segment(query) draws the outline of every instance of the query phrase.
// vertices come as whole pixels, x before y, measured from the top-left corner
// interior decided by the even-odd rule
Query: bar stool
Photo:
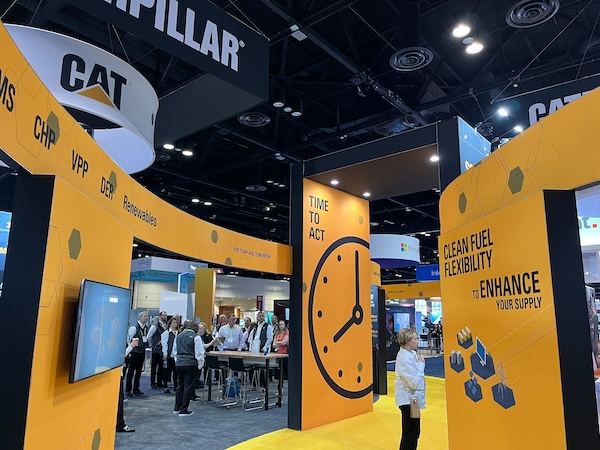
[[[216,398],[215,402],[217,405],[223,400],[224,394],[222,397],[221,393],[224,385],[223,372],[225,366],[220,363],[218,357],[207,353],[205,356],[205,386],[212,385],[212,379],[216,378],[217,385]]]
[[[240,381],[241,398],[244,412],[259,409],[261,409],[264,401],[264,399],[259,396],[253,399],[248,400],[248,385],[250,385],[250,389],[255,388],[258,395],[260,391],[259,372],[254,365],[244,364],[242,357],[229,357],[229,366],[230,372],[229,379],[233,379],[233,373],[236,372],[241,375]],[[226,385],[226,391],[229,389]],[[250,405],[255,405],[251,407]]]

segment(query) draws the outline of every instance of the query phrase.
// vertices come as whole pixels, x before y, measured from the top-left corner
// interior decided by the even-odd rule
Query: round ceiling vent
[[[266,190],[266,187],[262,185],[258,184],[252,184],[247,186],[246,185],[245,189],[250,192],[262,192]]]
[[[558,12],[560,5],[559,0],[522,0],[511,7],[507,13],[505,19],[508,25],[514,28],[528,28],[536,26],[550,19]]]
[[[407,47],[396,52],[390,59],[390,66],[396,70],[406,72],[418,70],[429,64],[433,59],[433,54],[429,49],[422,47]]]
[[[237,118],[240,123],[246,126],[251,127],[261,127],[267,125],[270,121],[270,117],[265,114],[258,112],[249,112],[240,114]]]
[[[476,131],[483,136],[484,136],[488,137],[493,135],[494,131],[494,129],[493,125],[489,122],[483,122],[476,127]]]

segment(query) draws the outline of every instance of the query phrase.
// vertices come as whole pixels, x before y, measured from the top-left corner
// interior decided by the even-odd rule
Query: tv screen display
[[[74,350],[69,380],[70,384],[122,366],[124,362],[131,294],[129,289],[118,287],[84,279],[80,289],[78,311],[75,329]]]

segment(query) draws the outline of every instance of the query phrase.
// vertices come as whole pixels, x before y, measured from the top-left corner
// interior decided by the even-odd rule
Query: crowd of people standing
[[[207,352],[225,350],[288,353],[289,341],[289,332],[285,320],[279,320],[275,313],[271,318],[271,323],[267,323],[264,312],[259,311],[254,322],[249,316],[238,321],[234,314],[220,316],[211,334],[204,322],[187,321],[182,324],[180,316],[176,315],[170,317],[166,311],[161,311],[152,324],[148,326],[148,313],[144,311],[139,313],[137,322],[129,328],[127,338],[126,363],[124,369],[125,390],[121,385],[117,431],[121,432],[136,431],[124,424],[122,413],[123,396],[132,397],[144,395],[140,388],[140,379],[146,356],[146,349],[151,348],[150,383],[152,389],[161,388],[165,394],[172,394],[168,382],[172,381],[175,394],[174,413],[184,416],[194,414],[189,408],[190,402],[196,400],[195,389],[201,387],[206,377],[205,356]],[[283,374],[277,369],[273,369],[276,378],[287,377],[287,359],[284,359]]]

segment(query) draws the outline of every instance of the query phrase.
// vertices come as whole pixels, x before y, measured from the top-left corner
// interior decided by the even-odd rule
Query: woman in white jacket
[[[397,355],[395,370],[396,375],[395,386],[395,399],[396,405],[400,408],[402,415],[402,434],[400,444],[400,450],[416,450],[419,436],[420,436],[420,418],[410,418],[410,400],[414,398],[418,399],[421,410],[425,408],[425,383],[424,374],[425,362],[424,358],[416,353],[418,345],[418,335],[413,329],[403,328],[398,334],[398,341],[400,345],[400,350]]]

